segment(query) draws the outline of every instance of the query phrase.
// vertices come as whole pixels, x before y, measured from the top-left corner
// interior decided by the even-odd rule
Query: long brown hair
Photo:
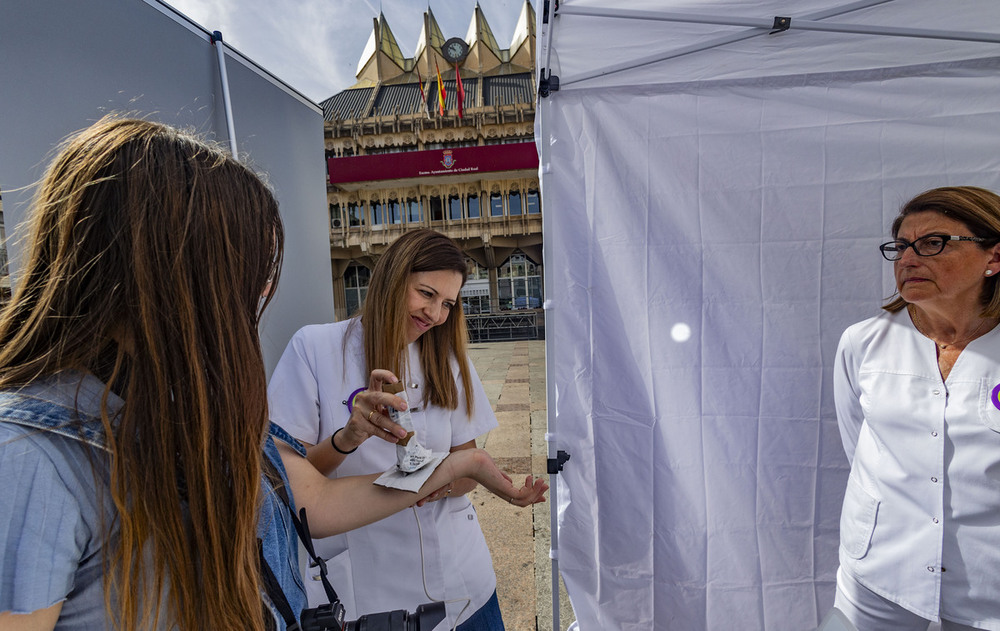
[[[958,186],[931,189],[916,196],[904,205],[893,222],[890,232],[895,240],[897,236],[903,220],[909,215],[922,212],[935,212],[963,223],[974,236],[987,239],[985,242],[974,244],[984,250],[994,247],[1000,240],[1000,196],[986,189],[972,186]],[[997,277],[984,277],[981,298],[982,309],[981,316],[991,318],[1000,317],[1000,287]],[[892,313],[902,310],[908,303],[896,293],[883,308]]]
[[[404,234],[391,244],[379,259],[372,273],[361,314],[364,325],[364,343],[367,372],[377,368],[388,368],[401,378],[405,378],[408,315],[406,304],[407,283],[411,273],[450,270],[461,274],[463,286],[467,275],[466,256],[452,239],[431,229],[418,229]],[[427,383],[424,387],[423,401],[448,409],[458,408],[458,394],[450,363],[453,356],[457,360],[464,391],[467,414],[471,416],[473,409],[473,389],[466,350],[467,334],[463,311],[459,303],[450,312],[445,322],[428,330],[418,339],[421,365]]]
[[[274,196],[255,174],[224,151],[164,125],[109,116],[67,141],[39,186],[31,216],[29,251],[14,295],[0,317],[0,388],[17,385],[70,369],[89,371],[106,381],[105,402],[113,387],[126,402],[113,420],[104,407],[102,418],[111,458],[110,494],[114,504],[118,539],[106,532],[105,597],[109,615],[123,629],[146,628],[166,618],[182,629],[265,629],[256,535],[261,488],[262,447],[267,425],[266,382],[257,329],[265,303],[260,295],[279,270],[284,235]],[[159,595],[166,589],[168,611],[161,611]]]

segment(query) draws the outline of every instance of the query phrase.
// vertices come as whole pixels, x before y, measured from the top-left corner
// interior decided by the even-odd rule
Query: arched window
[[[538,214],[541,212],[539,192],[536,190],[530,189],[526,192],[525,199],[528,214]]]
[[[410,198],[406,200],[407,215],[406,219],[408,223],[417,223],[421,222],[421,208],[419,200],[415,198]]]
[[[345,301],[348,315],[351,316],[356,313],[362,304],[366,295],[369,283],[370,275],[370,269],[353,261],[348,267],[344,274],[345,294]]]
[[[398,224],[402,223],[402,215],[400,205],[398,199],[392,199],[387,202],[387,211],[386,213],[387,223]]]
[[[448,198],[448,216],[450,220],[461,220],[463,216],[462,209],[462,203],[461,198],[457,195],[450,195]]]
[[[347,206],[348,220],[348,225],[351,227],[357,227],[366,225],[363,210],[363,208],[359,202],[349,202]]]
[[[490,197],[490,214],[494,217],[503,216],[503,201],[501,193],[492,193]]]
[[[514,216],[521,215],[522,213],[521,195],[519,191],[510,191],[508,195],[508,203],[509,215]]]
[[[467,195],[468,218],[480,218],[480,208],[479,197],[475,194]]]
[[[429,198],[430,216],[430,221],[442,221],[444,217],[443,214],[443,209],[442,198],[439,196],[433,196]]]

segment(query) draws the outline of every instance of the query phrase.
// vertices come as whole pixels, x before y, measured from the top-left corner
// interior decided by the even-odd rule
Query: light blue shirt
[[[56,630],[96,630],[111,628],[104,603],[103,574],[105,529],[112,525],[114,515],[109,486],[108,464],[98,412],[105,385],[90,375],[63,373],[18,390],[0,391],[0,612],[30,613],[63,602]],[[297,537],[291,523],[289,507],[277,496],[266,479],[261,479],[265,498],[257,528],[264,554],[296,617],[305,605],[305,596],[298,565]],[[304,456],[304,449],[273,424],[263,450],[287,486],[284,469],[272,437],[287,443]],[[124,403],[112,394],[107,405],[113,416]],[[284,629],[284,621],[276,615],[278,629]],[[167,620],[159,628],[171,628]]]

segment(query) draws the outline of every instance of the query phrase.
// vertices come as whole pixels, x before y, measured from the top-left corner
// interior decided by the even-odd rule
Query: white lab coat
[[[486,603],[497,587],[490,555],[474,509],[465,495],[432,502],[416,509],[420,530],[413,510],[407,509],[378,522],[338,536],[315,540],[316,554],[328,560],[331,583],[346,607],[348,620],[363,614],[402,609],[413,612],[418,605],[433,600],[461,600],[447,605],[448,619],[436,628],[451,628],[469,598],[470,602],[457,622],[462,622]],[[313,445],[329,438],[335,430],[346,425],[349,415],[347,400],[356,389],[367,387],[361,325],[356,323],[344,345],[348,322],[306,326],[293,336],[274,371],[268,389],[271,419],[297,438]],[[498,423],[473,365],[469,365],[474,382],[474,413],[471,419],[465,414],[465,398],[456,360],[452,362],[460,399],[456,410],[421,406],[423,377],[415,343],[409,346],[409,374],[402,378],[411,407],[416,437],[434,452],[447,452],[452,447],[466,443],[496,427]],[[382,472],[396,465],[396,450],[393,444],[374,438],[367,440],[329,476],[339,477]],[[311,607],[328,601],[319,581],[312,578],[318,570],[306,569],[306,588]],[[426,574],[426,594],[421,569]]]
[[[967,344],[945,382],[939,373],[935,343],[917,331],[905,309],[895,314],[886,313],[848,327],[840,340],[834,374],[834,395],[842,439],[852,465],[841,517],[840,565],[862,585],[926,619],[945,619],[990,630],[1000,630],[1000,400],[1000,327]]]

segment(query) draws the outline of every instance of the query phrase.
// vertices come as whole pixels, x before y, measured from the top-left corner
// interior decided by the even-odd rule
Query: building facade
[[[535,12],[529,0],[525,1],[509,48],[500,48],[479,5],[475,7],[466,38],[445,38],[429,7],[423,15],[423,28],[412,59],[403,56],[383,14],[373,20],[372,34],[358,65],[356,84],[322,102],[327,164],[333,292],[337,320],[351,316],[365,296],[369,275],[378,257],[393,240],[409,229],[428,227],[449,235],[469,256],[470,273],[461,297],[473,338],[500,339],[506,334],[475,335],[476,327],[505,329],[507,337],[529,337],[541,327],[542,283],[542,227],[537,152],[534,142],[535,88]]]

